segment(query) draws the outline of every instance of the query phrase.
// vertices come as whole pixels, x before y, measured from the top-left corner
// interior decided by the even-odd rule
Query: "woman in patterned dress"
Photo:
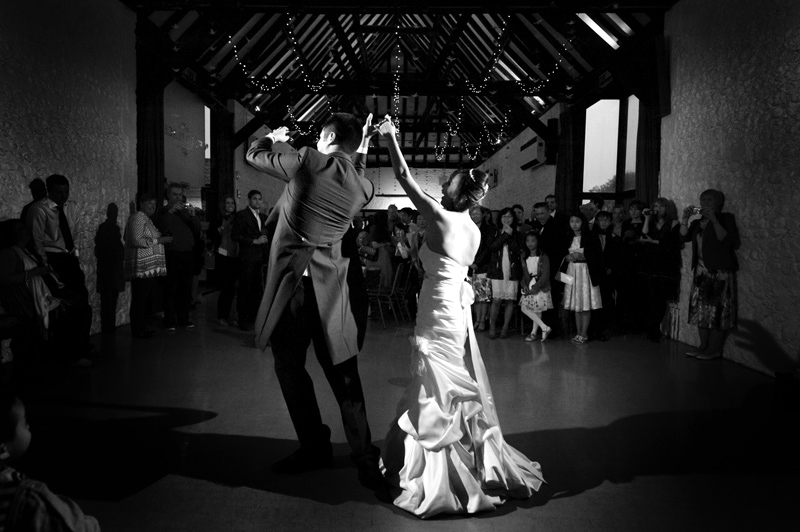
[[[721,212],[725,202],[724,193],[710,188],[700,195],[700,208],[690,205],[682,213],[680,233],[684,241],[692,242],[692,257],[693,281],[690,297],[688,323],[698,327],[700,345],[695,349],[687,352],[687,356],[695,357],[700,360],[709,360],[720,358],[727,333],[737,325],[737,278],[738,262],[735,251],[740,247],[740,237],[733,214]]]

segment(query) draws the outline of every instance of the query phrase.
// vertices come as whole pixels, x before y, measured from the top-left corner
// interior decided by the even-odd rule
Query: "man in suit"
[[[534,215],[537,221],[533,229],[539,233],[539,246],[542,251],[547,254],[550,262],[551,294],[554,308],[543,313],[543,319],[547,325],[554,329],[549,338],[554,338],[562,334],[567,336],[569,331],[569,320],[568,312],[563,310],[562,300],[563,290],[563,284],[555,280],[563,259],[566,255],[569,245],[566,230],[556,219],[552,217],[549,205],[545,201],[534,204]]]
[[[556,225],[564,229],[564,232],[567,232],[569,228],[569,216],[557,210],[558,206],[554,195],[551,194],[546,196],[545,200],[550,212],[550,217],[554,220]]]
[[[262,204],[262,194],[257,190],[251,190],[248,194],[248,206],[236,213],[232,222],[231,237],[239,246],[240,273],[237,300],[237,308],[239,328],[243,330],[252,330],[263,292],[262,279],[262,267],[266,262],[269,250],[266,232],[266,215],[260,211]]]
[[[337,112],[323,125],[316,149],[306,148],[284,153],[273,151],[273,143],[288,141],[287,128],[281,127],[253,143],[248,151],[247,160],[253,167],[288,183],[267,222],[272,235],[268,271],[264,293],[255,324],[256,344],[263,349],[271,341],[276,373],[301,447],[294,453],[272,465],[273,472],[296,473],[326,467],[332,462],[330,430],[322,421],[311,378],[305,368],[306,351],[311,342],[340,408],[345,431],[362,484],[372,487],[379,485],[381,477],[378,467],[379,450],[372,444],[356,357],[363,343],[364,313],[363,288],[350,287],[347,282],[350,259],[343,254],[342,240],[354,217],[373,196],[373,184],[364,177],[364,157],[371,137],[375,132],[369,116],[363,128],[353,115]]]

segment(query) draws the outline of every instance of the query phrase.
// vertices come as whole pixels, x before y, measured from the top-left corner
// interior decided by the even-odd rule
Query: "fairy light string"
[[[497,33],[497,38],[494,44],[492,55],[490,59],[489,64],[481,77],[481,81],[476,85],[468,79],[464,80],[468,90],[474,94],[480,94],[485,91],[499,60],[504,51],[505,45],[507,41],[506,34],[508,25],[504,18],[500,16],[500,26]]]

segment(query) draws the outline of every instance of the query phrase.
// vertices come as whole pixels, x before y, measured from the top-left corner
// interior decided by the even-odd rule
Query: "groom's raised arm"
[[[297,172],[302,167],[302,153],[297,151],[286,153],[276,152],[272,151],[274,140],[271,135],[269,135],[253,142],[247,152],[246,159],[251,166],[267,174],[287,182],[294,178]]]

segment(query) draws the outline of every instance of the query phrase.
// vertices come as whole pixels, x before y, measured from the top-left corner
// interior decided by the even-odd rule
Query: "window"
[[[609,206],[634,197],[636,189],[636,161],[639,107],[639,100],[634,95],[627,98],[600,100],[586,110],[586,130],[583,175],[583,187],[581,197],[581,203],[597,198],[603,198]]]

